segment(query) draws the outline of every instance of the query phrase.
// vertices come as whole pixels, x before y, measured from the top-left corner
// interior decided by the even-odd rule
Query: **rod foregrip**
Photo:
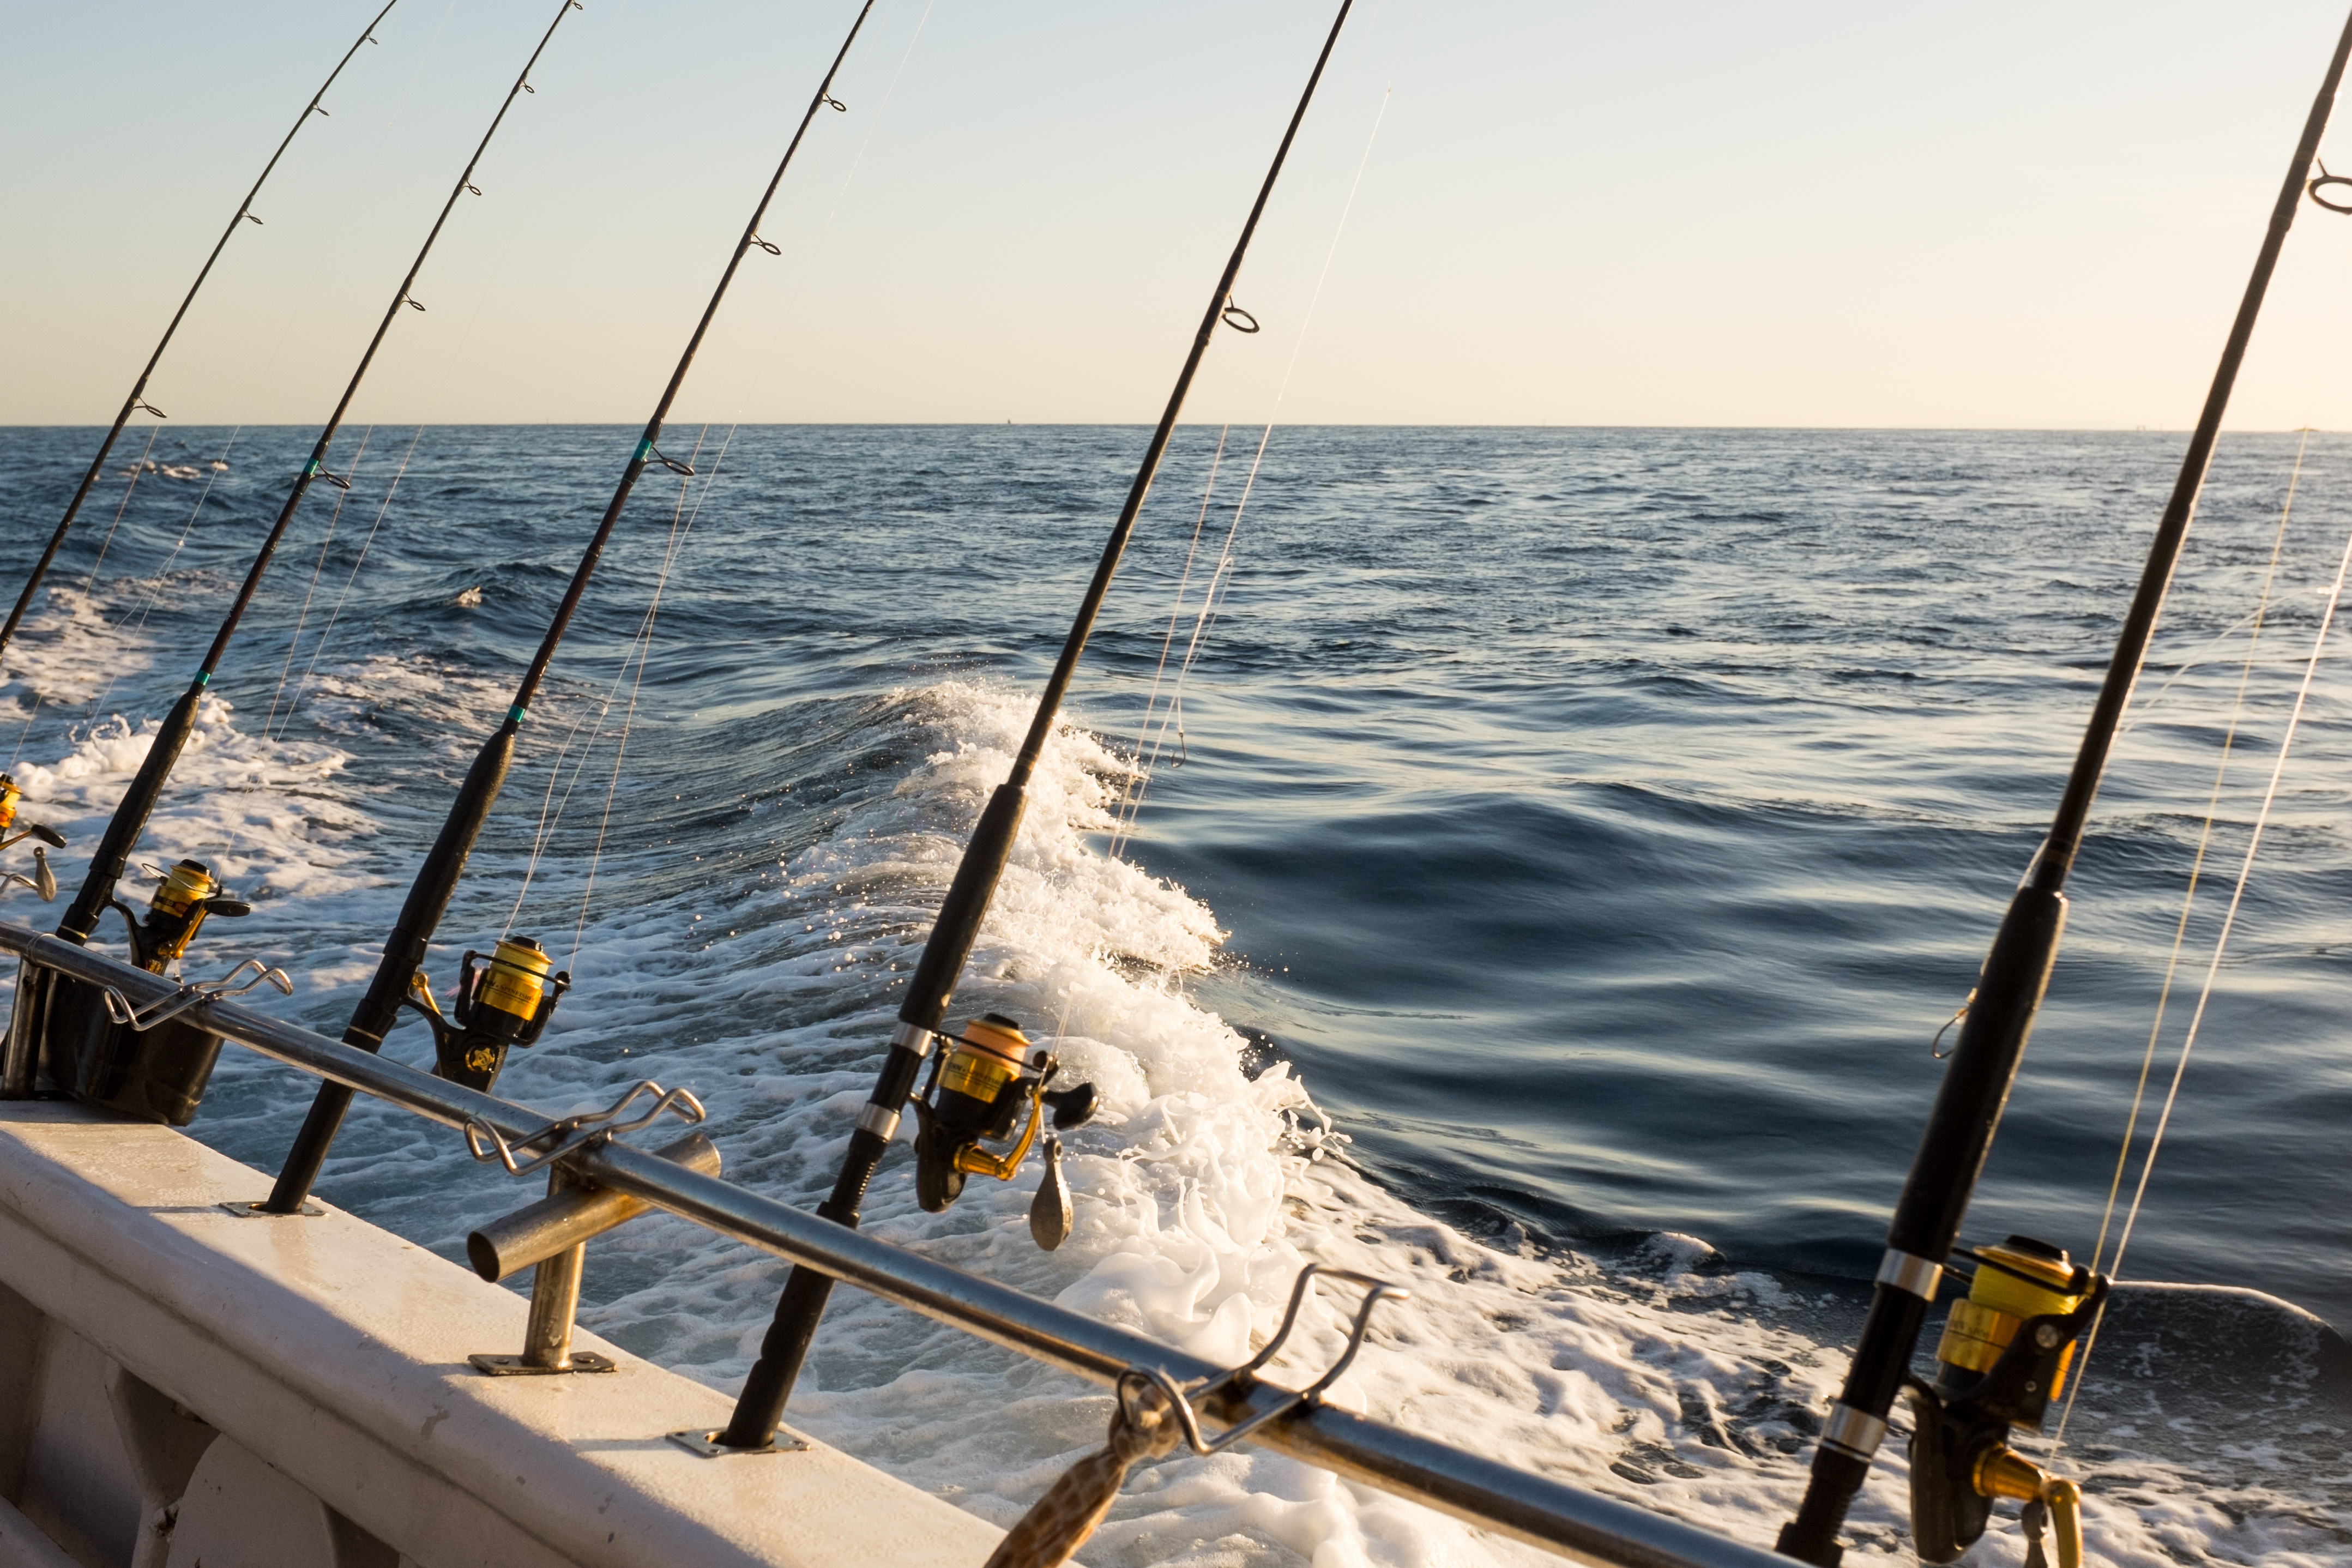
[[[2015,893],[1991,946],[1890,1226],[1888,1247],[1939,1264],[1954,1244],[1971,1193],[1993,1140],[2057,956],[2067,909],[2065,895],[2028,884]]]
[[[191,735],[208,678],[200,675],[165,716],[133,781],[118,805],[91,859],[83,882],[56,931],[58,937],[85,945],[111,898],[174,765]]]
[[[902,1023],[934,1032],[940,1026],[1020,826],[1025,805],[1025,789],[1010,782],[995,789],[972,834],[923,951],[898,1016]]]

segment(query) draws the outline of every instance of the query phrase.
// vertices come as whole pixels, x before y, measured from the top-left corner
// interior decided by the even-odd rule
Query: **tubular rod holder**
[[[469,1234],[467,1244],[468,1258],[480,1278],[494,1283],[568,1250],[653,1208],[645,1199],[608,1189],[577,1185],[559,1189],[551,1185],[549,1196]],[[719,1152],[702,1132],[695,1131],[653,1152],[701,1174],[717,1175],[722,1166]]]

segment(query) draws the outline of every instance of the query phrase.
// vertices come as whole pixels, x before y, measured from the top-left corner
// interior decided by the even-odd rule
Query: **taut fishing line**
[[[570,961],[575,966],[604,848],[660,603],[677,557],[719,479],[751,398],[769,384],[780,353],[782,327],[769,337],[769,347],[739,405],[689,510],[685,508],[691,483],[683,475],[670,533],[652,598],[621,659],[612,685],[596,711],[594,725],[559,800],[556,784],[585,715],[574,722],[552,764],[522,884],[506,920],[507,931],[518,920],[533,877],[554,832],[562,825],[576,786],[605,733],[605,721],[634,661],[635,675],[619,731],[596,840],[583,884]],[[828,231],[880,125],[937,1],[929,0],[912,30],[866,133],[811,242],[822,239]],[[780,310],[788,313],[805,286],[794,285],[786,292]],[[697,456],[709,437],[707,424],[695,447]],[[829,122],[820,121],[820,137],[829,133]]]
[[[297,705],[312,686],[318,662],[341,615],[358,574],[365,563],[380,528],[409,467],[426,426],[417,426],[364,537],[333,608],[320,632],[294,697],[288,704],[285,722],[281,725],[277,738],[282,741],[291,725]],[[268,739],[266,725],[264,738]]]
[[[2305,463],[2322,377],[2337,332],[2347,287],[2352,285],[2352,251],[2348,251],[2318,356],[2322,369],[2315,373],[2257,604],[2250,617],[2252,626],[2203,819],[2097,1234],[2092,1268],[2100,1271],[2152,1072],[2152,1068],[2216,824],[2236,738],[2246,715],[2251,679],[2275,589],[2275,579]],[[2116,1274],[2136,1223],[2248,878],[2272,801],[2344,583],[2344,568],[2340,564],[2269,784],[2177,1065],[2140,1170],[2132,1202],[2106,1272]],[[2104,1305],[2093,1322],[2080,1364],[2073,1376],[2052,1442],[2053,1453],[2063,1448],[2069,1423],[2104,1321]],[[2139,711],[2144,715],[2191,667],[2184,665]],[[2347,563],[2352,563],[2352,541],[2347,541]]]
[[[323,532],[316,564],[306,589],[268,710],[264,718],[260,731],[262,740],[268,741],[285,688],[332,543],[341,512],[352,491],[347,488],[339,489]],[[373,425],[365,426],[345,478],[356,480],[357,470],[373,437]],[[292,715],[289,709],[287,721],[290,723]]]
[[[163,427],[159,421],[151,426],[147,439],[140,456],[127,472],[128,480],[121,500],[98,550],[83,589],[86,596],[94,587],[98,574],[141,478],[151,467],[152,448]]]
[[[700,502],[690,515],[685,510],[691,479],[679,476],[679,492],[654,595],[624,651],[614,679],[595,713],[594,725],[559,800],[555,791],[580,731],[589,721],[584,704],[550,765],[549,780],[522,879],[500,935],[509,934],[519,917],[538,867],[604,732],[604,724],[635,659],[641,681],[644,655],[657,609],[681,541],[681,519],[689,530]],[[690,468],[708,439],[709,426],[701,430],[685,465]],[[587,880],[591,888],[605,836],[601,826]],[[715,462],[703,487],[706,499],[718,472]],[[625,749],[629,723],[625,719],[619,749]],[[583,890],[581,921],[584,927],[587,895]],[[576,930],[572,959],[576,960],[579,936]],[[611,795],[608,792],[604,819],[609,822]],[[614,768],[616,779],[620,763],[617,748]],[[633,689],[630,711],[633,716],[635,699]]]
[[[1223,595],[1232,577],[1239,527],[1263,463],[1277,413],[1288,388],[1393,92],[1392,83],[1386,88],[1306,309],[1270,412],[1230,518],[1223,547],[1203,594],[1170,699],[1156,733],[1151,729],[1154,706],[1194,560],[1190,550],[1171,615],[1171,635],[1164,640],[1138,734],[1139,767],[1130,770],[1118,807],[1108,855],[1117,858],[1132,827],[1171,727],[1181,742],[1181,715],[1185,681],[1195,664]],[[1222,431],[1202,505],[1201,517],[1204,521],[1226,437]],[[1192,548],[1197,549],[1200,523],[1197,520]]]

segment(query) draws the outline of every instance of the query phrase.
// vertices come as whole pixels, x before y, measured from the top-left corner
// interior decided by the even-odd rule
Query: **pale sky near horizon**
[[[1630,5],[1360,0],[1237,290],[1267,331],[1220,337],[1187,417],[1252,422],[2179,428],[2192,419],[2343,13],[2314,0],[2263,5]],[[751,258],[677,410],[678,421],[1148,421],[1155,416],[1332,13],[1321,1],[1163,6],[881,0],[836,89],[850,112],[823,114],[763,230],[785,254]],[[564,23],[426,269],[352,416],[353,422],[641,421],[842,31],[855,0],[593,0]],[[19,0],[8,12],[0,175],[0,424],[104,423],[268,151],[374,6],[366,0],[252,0],[202,14],[147,2],[46,7]],[[177,425],[320,421],[453,180],[554,6],[551,0],[401,0],[265,189],[149,391]],[[2352,427],[2352,322],[2334,323],[2352,268],[2352,220],[2305,207],[2232,413],[2241,428]],[[2326,143],[2352,171],[2352,122]]]

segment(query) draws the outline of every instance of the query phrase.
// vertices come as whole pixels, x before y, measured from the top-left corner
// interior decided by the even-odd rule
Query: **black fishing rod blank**
[[[200,862],[185,861],[164,878],[147,920],[142,921],[116,895],[117,884],[194,725],[198,707],[277,549],[312,484],[320,478],[348,490],[349,481],[326,470],[328,451],[383,342],[404,308],[424,309],[411,295],[420,271],[460,197],[470,191],[476,169],[554,33],[580,0],[563,0],[453,187],[253,561],[192,682],[162,722],[132,782],[110,819],[80,888],[57,931],[61,938],[85,944],[110,906],[123,916],[140,963],[159,972],[180,956],[206,913],[243,914],[250,908],[227,894]],[[140,1031],[110,1016],[101,994],[60,979],[35,1002],[44,1064],[54,1081],[88,1102],[184,1124],[193,1113],[218,1051],[218,1038],[179,1022]]]
[[[821,108],[841,107],[831,88],[875,1],[865,0],[763,192],[640,437],[501,725],[482,746],[385,942],[379,965],[342,1037],[346,1044],[376,1052],[404,1003],[421,1013],[434,1035],[438,1076],[488,1091],[512,1047],[534,1042],[570,981],[569,973],[553,973],[545,952],[529,938],[501,940],[483,968],[470,952],[462,963],[454,1017],[443,1018],[421,971],[428,948],[510,765],[518,732],[635,484],[652,463],[691,476],[692,468],[661,455],[657,446],[667,417],[738,269],[751,249],[777,250],[758,230],[802,142]],[[263,1209],[269,1214],[296,1214],[314,1184],[352,1099],[352,1089],[331,1082],[321,1087]]]
[[[1832,1404],[1800,1510],[1777,1539],[1780,1552],[1823,1568],[1835,1568],[1843,1552],[1835,1538],[1882,1440],[1895,1395],[1907,1392],[1915,1406],[1912,1465],[1914,1540],[1927,1562],[1951,1562],[1980,1533],[1993,1496],[2015,1497],[2059,1519],[2062,1554],[2066,1548],[2064,1482],[2035,1469],[2003,1446],[2011,1428],[2036,1429],[2079,1333],[2087,1329],[2105,1285],[2050,1246],[2021,1237],[1969,1254],[1979,1264],[1969,1300],[1956,1303],[1937,1356],[1943,1370],[1933,1385],[1909,1375],[1910,1360],[1998,1126],[2056,956],[2067,910],[2063,884],[2077,854],[2102,773],[2188,532],[2228,401],[2297,205],[2304,195],[2352,47],[2352,17],[2347,20],[2309,112],[2207,397],[2162,517],[2051,828],[2008,908],[1967,1007],[1960,1034],[1894,1215],[1868,1316],[1838,1400]],[[2005,1348],[1990,1359],[1969,1344],[1988,1325]]]
[[[1075,1125],[1091,1113],[1092,1086],[1049,1092],[1056,1064],[1045,1051],[1034,1052],[1014,1021],[992,1013],[967,1025],[961,1036],[944,1032],[947,1010],[1021,825],[1025,794],[1199,366],[1221,321],[1240,316],[1233,294],[1247,249],[1352,5],[1343,0],[1245,222],[1220,278],[1005,783],[993,792],[971,836],[911,979],[877,1083],[857,1121],[835,1186],[816,1212],[837,1224],[856,1227],[866,1190],[911,1097],[918,1113],[918,1192],[924,1208],[936,1212],[953,1203],[969,1173],[1011,1179],[1036,1137],[1045,1106],[1053,1106],[1056,1126]],[[830,1276],[795,1265],[728,1426],[713,1439],[724,1447],[753,1451],[770,1447],[833,1286]],[[1066,1233],[1066,1194],[1058,1182],[1057,1144],[1047,1141],[1049,1173],[1032,1215],[1033,1236],[1052,1247]],[[1025,1101],[1028,1125],[1012,1152],[1000,1156],[984,1149],[982,1137],[1003,1138]],[[923,1095],[916,1097],[917,1077],[938,1047]]]
[[[315,114],[326,115],[321,100],[362,45],[373,42],[373,31],[399,0],[387,0],[305,106],[265,166],[216,242],[140,374],[0,630],[0,657],[5,652],[129,418],[142,407],[161,418],[165,416],[143,401],[147,386],[171,341],[226,245],[246,222],[261,223],[250,210],[262,187],[294,139]]]

